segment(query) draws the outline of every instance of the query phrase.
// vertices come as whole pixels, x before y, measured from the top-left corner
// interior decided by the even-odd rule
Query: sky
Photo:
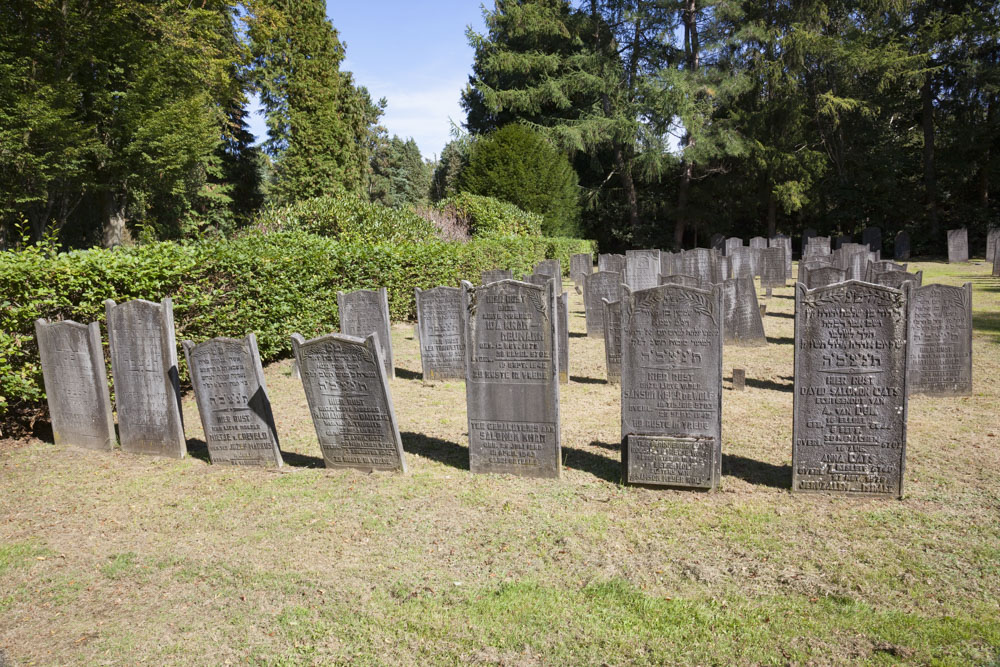
[[[484,30],[480,0],[436,0],[429,2],[390,0],[345,1],[327,0],[327,15],[339,33],[340,41],[346,45],[346,56],[340,69],[352,72],[356,84],[366,86],[373,100],[384,97],[389,102],[381,121],[391,137],[394,133],[404,139],[411,137],[416,141],[424,158],[433,159],[450,139],[450,120],[461,126],[466,118],[458,100],[471,71],[473,52],[464,35],[469,24],[479,33]],[[259,142],[267,132],[255,100],[250,125]]]

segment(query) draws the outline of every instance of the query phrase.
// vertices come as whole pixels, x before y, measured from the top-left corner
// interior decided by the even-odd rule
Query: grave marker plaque
[[[341,333],[365,339],[369,334],[375,334],[380,346],[382,359],[389,379],[395,377],[392,347],[391,331],[386,288],[382,287],[377,290],[362,289],[349,292],[337,292]]]
[[[534,477],[559,477],[561,462],[555,295],[551,285],[537,286],[511,280],[474,288],[465,283],[463,296],[467,354],[467,373],[466,386],[470,451],[470,468],[473,473],[506,473]]]
[[[910,246],[910,237],[907,231],[901,231],[896,234],[894,241],[894,258],[897,262],[908,261],[911,253]]]
[[[486,284],[503,280],[509,280],[513,279],[513,275],[512,271],[503,269],[494,269],[481,272],[481,280],[482,284]]]
[[[633,290],[647,289],[657,286],[660,269],[660,250],[627,250],[626,255],[626,264],[625,283]]]
[[[216,338],[197,344],[186,340],[182,343],[184,350],[212,464],[281,467],[283,463],[255,336],[251,332],[244,339]]]
[[[911,394],[920,393],[937,396],[967,395],[972,393],[972,337],[971,282],[961,287],[933,284],[911,288],[909,370],[908,386]]]
[[[326,468],[353,468],[365,470],[398,470],[406,473],[405,457],[379,347],[373,334],[364,339],[341,334],[330,334],[307,341],[299,334],[292,334],[294,354],[301,370],[301,379]]]
[[[726,343],[734,343],[740,346],[757,346],[766,344],[766,339],[761,312],[757,299],[755,287],[752,278],[731,278],[721,284],[724,339]]]
[[[786,283],[785,249],[781,247],[771,247],[759,251],[761,268],[760,272],[761,280],[761,287],[768,288],[785,287]]]
[[[793,423],[792,490],[798,492],[832,492],[854,495],[902,497],[906,439],[906,383],[907,299],[906,292],[856,281],[851,281],[809,291],[801,284],[796,287]]]
[[[102,451],[112,451],[116,439],[99,324],[95,322],[86,325],[67,320],[54,322],[39,318],[35,323],[36,336],[42,368],[43,379],[55,443]]]
[[[625,255],[619,254],[600,254],[598,258],[598,271],[615,272],[621,274],[624,278],[626,260]]]
[[[609,384],[621,384],[621,301],[610,302],[606,299],[601,299],[604,310],[604,317],[603,321],[607,380]]]
[[[969,257],[967,229],[964,228],[960,229],[948,230],[947,234],[948,252],[948,259],[949,263],[958,263],[968,261]]]
[[[165,298],[159,304],[143,300],[135,300],[116,305],[111,299],[105,301],[110,353],[114,383],[120,440],[123,451],[182,459],[187,451],[180,402],[179,377],[171,298]]]
[[[602,337],[604,329],[602,299],[606,299],[612,302],[618,302],[621,297],[622,274],[608,271],[600,271],[586,276],[584,291],[586,327],[588,337]]]
[[[417,328],[421,358],[423,380],[460,379],[465,378],[464,339],[462,327],[462,296],[460,288],[439,286],[428,290],[414,289],[417,314]]]

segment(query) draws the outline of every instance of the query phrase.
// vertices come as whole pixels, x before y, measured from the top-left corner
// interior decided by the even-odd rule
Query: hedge
[[[217,336],[239,337],[255,331],[264,363],[290,355],[290,334],[297,332],[309,337],[339,329],[336,291],[386,286],[392,320],[409,320],[415,316],[413,289],[456,284],[463,278],[477,283],[481,270],[510,267],[516,275],[529,272],[535,263],[547,258],[559,259],[566,274],[573,252],[595,252],[593,241],[560,238],[500,237],[477,239],[467,243],[432,242],[371,246],[342,243],[326,237],[296,231],[185,243],[166,242],[113,250],[95,249],[56,254],[37,248],[0,254],[0,422],[10,422],[46,408],[34,330],[35,318],[70,319],[79,322],[104,321],[104,299],[120,302],[138,298],[157,301],[167,295],[173,298],[177,341],[188,339],[198,342]],[[182,378],[187,378],[181,353]]]

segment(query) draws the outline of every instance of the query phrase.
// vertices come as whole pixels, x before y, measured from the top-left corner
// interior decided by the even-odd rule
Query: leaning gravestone
[[[911,282],[913,288],[922,286],[922,271],[911,273],[904,271],[892,270],[890,271],[875,272],[869,282],[897,289],[902,289],[903,282]]]
[[[972,337],[971,282],[959,287],[935,284],[911,288],[909,370],[908,386],[911,394],[920,393],[938,396],[967,395],[972,393]]]
[[[508,280],[513,279],[513,274],[511,270],[495,269],[481,272],[481,283],[486,284],[503,280]]]
[[[910,237],[907,231],[901,231],[896,234],[894,241],[894,259],[898,262],[909,261],[911,252],[910,245]]]
[[[715,488],[721,478],[721,410],[723,317],[720,291],[717,287],[710,291],[665,284],[654,289],[634,292],[626,289],[622,302],[622,361],[621,372],[622,456],[623,478],[628,483]]]
[[[575,285],[580,289],[582,289],[585,275],[591,273],[593,269],[593,262],[592,255],[588,253],[578,253],[570,256],[571,277]]]
[[[326,468],[355,468],[365,470],[399,470],[406,473],[405,458],[392,401],[378,345],[374,334],[363,339],[341,334],[330,334],[307,341],[299,334],[293,334],[292,341],[295,357],[301,370],[301,379]]]
[[[682,286],[704,289],[702,281],[695,277],[689,275],[679,274],[674,274],[670,275],[661,275],[659,279],[659,285],[673,284],[684,285]]]
[[[760,266],[761,286],[765,288],[772,288],[785,287],[786,283],[785,249],[781,247],[771,247],[758,251],[760,254]]]
[[[506,473],[534,477],[559,477],[561,466],[556,301],[552,285],[538,286],[512,281],[477,287],[465,283],[463,295],[467,356],[466,388],[470,458],[470,468],[473,473]]]
[[[766,339],[761,312],[757,299],[756,290],[752,278],[730,278],[720,285],[722,296],[722,307],[724,326],[724,341],[742,346],[757,346],[766,344]]]
[[[557,323],[558,345],[558,360],[559,382],[563,384],[569,383],[569,373],[568,366],[569,362],[568,323],[569,312],[568,301],[568,292],[563,292],[561,296],[557,300]]]
[[[985,256],[987,264],[992,264],[993,262],[998,243],[1000,243],[1000,228],[989,228],[987,235],[986,252]]]
[[[625,255],[619,254],[600,254],[598,258],[598,271],[615,272],[621,274],[624,278],[626,261]]]
[[[605,299],[612,302],[620,301],[622,286],[622,274],[608,271],[600,271],[586,276],[584,290],[586,329],[588,337],[602,337],[604,329],[603,322],[603,311],[602,300]]]
[[[625,283],[633,290],[647,289],[657,286],[660,269],[660,250],[627,250],[626,255],[626,264]]]
[[[551,277],[555,282],[557,289],[561,287],[562,276],[560,260],[556,259],[547,259],[540,262],[536,265],[534,270],[535,274],[545,275]]]
[[[604,310],[603,320],[607,381],[611,384],[621,384],[621,301],[610,302],[603,298],[602,303]]]
[[[165,298],[159,304],[143,300],[135,300],[117,305],[111,300],[105,301],[110,353],[115,392],[120,441],[123,451],[182,459],[186,453],[186,442],[180,404],[180,394],[176,347],[171,298]]]
[[[798,492],[836,492],[851,495],[902,496],[906,440],[907,292],[851,280],[812,291],[799,284],[796,289],[793,422],[792,489]]]
[[[428,290],[414,289],[417,315],[417,327],[423,376],[423,380],[461,379],[465,378],[464,339],[462,327],[462,294],[460,288],[439,286]]]
[[[43,318],[35,321],[36,338],[41,362],[44,386],[52,424],[54,440],[57,445],[69,445],[95,450],[107,451],[112,450],[116,439],[99,324],[95,322],[86,325],[67,320],[50,323]]]
[[[251,333],[241,340],[219,337],[198,344],[185,340],[183,345],[211,462],[217,464],[279,467],[283,466],[272,410],[268,397],[255,336]]]
[[[960,229],[948,230],[947,234],[948,250],[948,259],[949,263],[956,263],[968,261],[969,257],[967,229],[964,228]]]
[[[382,287],[377,290],[362,289],[351,292],[337,292],[341,333],[365,339],[370,334],[375,334],[380,346],[382,359],[386,369],[386,373],[389,378],[395,378],[391,336],[391,327],[389,315],[386,288]]]
[[[867,227],[862,230],[862,244],[866,245],[871,252],[880,251],[882,246],[881,229],[877,227]]]

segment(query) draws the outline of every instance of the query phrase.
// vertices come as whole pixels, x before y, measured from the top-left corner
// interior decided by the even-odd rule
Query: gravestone
[[[210,458],[212,463],[247,466],[281,467],[283,463],[255,336],[252,332],[243,339],[217,337],[196,345],[191,341],[182,341]]]
[[[801,246],[803,256],[805,254],[805,250],[809,244],[810,240],[817,237],[818,233],[816,229],[812,228],[805,228],[802,233],[801,240]]]
[[[877,227],[865,227],[862,232],[862,244],[867,246],[871,252],[880,251],[882,246],[881,229]]]
[[[391,336],[391,327],[389,315],[386,288],[382,287],[377,290],[362,289],[349,292],[338,291],[337,295],[341,333],[365,339],[369,334],[375,334],[381,350],[381,356],[389,378],[395,378]]]
[[[742,238],[732,237],[725,239],[724,250],[725,256],[731,256],[733,250],[737,248],[744,247]]]
[[[604,310],[603,322],[607,381],[612,384],[620,384],[621,378],[621,301],[610,302],[603,298],[602,303]]]
[[[998,248],[998,251],[994,253],[993,267],[992,272],[992,277],[1000,277],[1000,248]]]
[[[847,279],[847,271],[831,266],[827,266],[811,270],[806,269],[804,278],[801,282],[809,289],[815,289],[828,286],[837,283],[845,282]]]
[[[985,258],[988,265],[993,263],[998,243],[1000,243],[1000,228],[995,227],[988,230],[987,237]]]
[[[525,274],[522,278],[522,282],[540,286],[544,286],[550,283],[554,285],[553,289],[555,289],[556,282],[551,276],[544,274],[533,273],[535,274]]]
[[[767,344],[762,317],[753,280],[753,278],[730,278],[720,285],[722,295],[723,329],[724,341],[742,346],[757,346]]]
[[[769,239],[769,247],[780,247],[784,249],[785,253],[785,270],[786,278],[790,279],[793,277],[792,268],[792,249],[791,238],[781,234],[779,234]]]
[[[689,275],[699,279],[703,285],[710,285],[713,281],[715,276],[716,268],[714,264],[714,255],[712,251],[706,248],[695,248],[683,253],[680,270],[676,270],[672,273]]]
[[[102,451],[112,451],[116,438],[99,323],[95,322],[86,325],[67,320],[54,322],[39,319],[34,322],[45,390],[55,443]]]
[[[660,269],[660,250],[627,250],[626,255],[626,264],[625,283],[633,290],[647,289],[657,286]]]
[[[816,269],[835,266],[835,255],[814,255],[800,260],[797,267],[797,281],[807,285],[806,277],[807,272]]]
[[[752,250],[754,273],[755,276],[760,276],[762,269],[762,251],[768,248],[768,238],[758,236],[750,239],[749,246]]]
[[[475,288],[465,283],[463,295],[467,356],[466,382],[470,467],[473,473],[506,473],[534,477],[559,477],[561,461],[556,322],[556,300],[552,285],[538,286],[512,281],[505,281]]]
[[[725,250],[725,236],[718,233],[714,233],[710,238],[710,248],[716,251],[721,254],[724,254]]]
[[[959,287],[935,284],[911,288],[909,368],[908,386],[911,394],[920,393],[938,396],[967,395],[972,393],[972,335],[971,282]]]
[[[341,334],[329,334],[307,341],[300,334],[292,334],[293,352],[301,370],[302,383],[326,468],[355,468],[365,470],[398,470],[406,473],[405,458],[391,396],[378,344],[373,334],[363,339]],[[425,297],[434,289],[425,292]]]
[[[680,272],[677,268],[681,265],[683,254],[683,250],[679,253],[674,253],[665,251],[661,251],[660,256],[660,266],[659,275],[669,275]]]
[[[187,452],[181,408],[177,355],[171,299],[166,297],[159,304],[143,300],[135,300],[116,305],[111,299],[105,301],[111,361],[119,429],[119,438],[123,451],[182,459]]]
[[[723,317],[720,289],[702,290],[675,285],[664,285],[654,289],[636,292],[626,289],[622,301],[622,357],[621,378],[622,456],[623,478],[628,483],[680,486],[711,489],[717,487],[721,476],[721,410]]]
[[[593,268],[593,257],[588,253],[579,253],[571,255],[570,259],[571,277],[577,288],[582,290],[584,278],[584,276],[592,272]]]
[[[562,274],[560,261],[556,259],[547,259],[540,262],[536,265],[534,270],[535,274],[539,274],[546,275],[552,278],[555,282],[557,289],[561,289]]]
[[[732,376],[733,389],[737,391],[745,391],[745,369],[741,368],[734,368]]]
[[[908,261],[910,258],[911,251],[910,246],[910,237],[908,232],[904,231],[901,231],[896,234],[894,242],[894,258],[897,262]]]
[[[867,266],[870,259],[870,251],[864,246],[852,246],[851,248],[843,249],[843,267],[847,274],[847,280],[854,280],[863,281],[866,276]]]
[[[598,271],[615,272],[621,274],[624,278],[626,261],[625,255],[619,254],[600,254],[598,258]]]
[[[608,271],[600,271],[586,276],[584,290],[585,312],[587,335],[591,337],[603,337],[604,328],[602,298],[614,302],[620,301],[622,286],[622,274]]]
[[[922,271],[911,273],[904,271],[892,270],[890,271],[876,272],[869,282],[897,289],[902,289],[903,282],[911,282],[913,288],[922,286]]]
[[[499,269],[495,269],[481,272],[481,280],[482,284],[486,284],[503,280],[508,280],[513,279],[513,274],[511,270]]]
[[[465,379],[464,336],[462,326],[462,294],[460,288],[440,286],[428,290],[414,289],[417,315],[417,330],[423,377],[424,381],[448,379]]]
[[[787,281],[786,277],[785,256],[785,249],[781,247],[773,247],[760,250],[760,267],[761,287],[768,288],[785,287]]]
[[[561,296],[557,301],[557,308],[558,359],[559,383],[564,384],[569,383],[569,372],[568,368],[569,360],[569,354],[568,349],[569,345],[568,326],[569,309],[568,304],[568,292],[563,292]]]
[[[793,421],[792,490],[798,492],[832,492],[854,495],[902,496],[906,440],[906,390],[907,292],[856,281],[810,290],[799,284],[796,289]]]
[[[672,275],[661,275],[659,281],[659,285],[672,284],[677,284],[689,287],[704,288],[702,281],[695,277],[682,274],[674,274]]]
[[[968,261],[969,257],[967,229],[962,228],[960,229],[948,230],[947,234],[948,252],[948,259],[949,263],[958,263]]]
[[[832,244],[833,250],[838,250],[845,244],[851,243],[853,236],[849,234],[839,234],[834,236],[832,240],[833,246]]]
[[[731,258],[726,257],[716,253],[713,258],[713,274],[711,282],[714,284],[719,284],[732,277],[731,262]]]
[[[729,258],[731,267],[731,278],[749,278],[752,280],[754,276],[752,256],[753,250],[746,246],[730,248]]]
[[[890,260],[876,260],[874,261],[870,261],[868,265],[869,272],[873,274],[886,271],[907,271],[908,264],[904,263],[897,263]]]
[[[830,236],[814,236],[805,244],[803,251],[803,259],[819,256],[826,256],[831,254],[830,240]]]

